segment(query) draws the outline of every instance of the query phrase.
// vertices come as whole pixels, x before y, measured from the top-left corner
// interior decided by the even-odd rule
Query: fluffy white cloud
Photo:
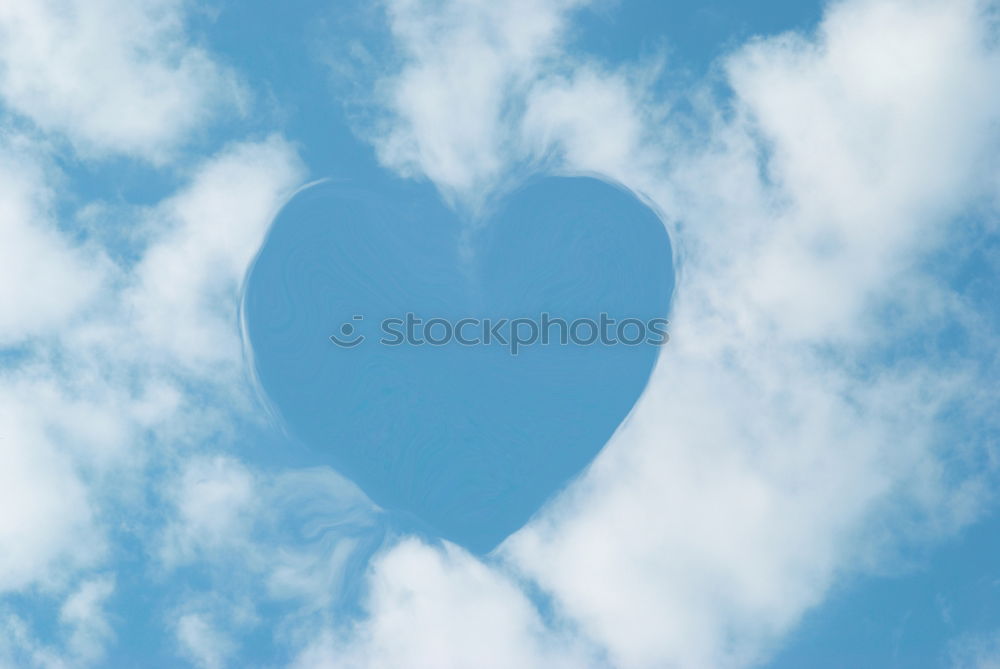
[[[255,484],[252,474],[243,466],[232,459],[218,456],[212,458],[203,458],[187,462],[177,485],[171,494],[177,509],[166,531],[164,546],[161,552],[162,559],[168,564],[196,559],[202,553],[243,546],[249,529],[250,516],[255,510]]]
[[[746,111],[772,149],[768,168],[789,205],[781,214],[787,220],[765,232],[767,248],[751,260],[753,266],[734,269],[751,280],[737,297],[768,311],[788,335],[814,339],[867,331],[867,323],[851,321],[865,316],[866,298],[893,290],[887,283],[923,252],[945,243],[949,222],[972,198],[981,197],[995,165],[989,165],[998,141],[991,127],[1000,109],[1000,57],[990,43],[979,3],[964,0],[957,2],[896,2],[852,3],[836,7],[823,24],[816,43],[790,35],[750,45],[729,61],[730,79]]]
[[[542,2],[527,0],[499,3],[469,1],[430,3],[419,0],[401,0],[387,4],[390,26],[404,61],[400,71],[382,83],[381,92],[385,113],[374,141],[382,161],[406,173],[427,176],[440,187],[445,195],[467,205],[478,206],[510,169],[512,141],[507,117],[519,114],[519,99],[542,63],[558,54],[558,47],[566,26],[566,12],[582,2],[578,0],[553,0]]]
[[[194,666],[203,669],[220,669],[227,665],[228,657],[233,653],[234,643],[209,620],[204,615],[193,613],[181,615],[176,625],[176,635],[182,654],[188,658]]]
[[[80,151],[87,155],[127,154],[156,162],[164,161],[194,131],[204,124],[220,106],[232,106],[245,96],[234,75],[214,61],[206,51],[190,42],[185,32],[186,0],[154,0],[146,3],[123,0],[13,0],[0,5],[0,98],[11,110],[30,119],[44,131],[62,134]]]
[[[21,400],[4,387],[0,392],[0,425],[4,426],[0,438],[0,508],[5,509],[0,518],[0,592],[20,589],[35,584],[56,584],[66,580],[73,570],[92,563],[101,555],[103,541],[94,526],[94,512],[89,493],[72,460],[64,456],[46,433],[43,417],[28,411]]]
[[[329,631],[304,650],[294,665],[299,669],[318,669],[324,667],[428,667],[455,668],[471,666],[502,669],[510,667],[550,667],[583,668],[596,665],[596,659],[546,626],[518,585],[456,547],[433,548],[409,538],[378,559],[372,566],[367,620],[351,631],[351,641],[345,645]]]
[[[49,336],[67,326],[68,319],[94,298],[104,278],[106,263],[99,251],[79,247],[65,239],[57,228],[53,213],[54,196],[50,186],[50,171],[37,156],[38,147],[16,137],[0,137],[0,236],[4,240],[0,247],[0,345],[15,345],[32,336]]]
[[[133,272],[134,283],[123,296],[136,318],[135,328],[145,347],[168,354],[169,358],[190,372],[197,370],[206,376],[218,372],[221,365],[231,371],[242,364],[239,330],[234,328],[241,283],[247,267],[262,242],[269,223],[279,204],[303,179],[303,170],[295,152],[286,141],[275,136],[263,142],[231,145],[199,167],[192,179],[191,186],[151,209],[146,225],[163,231],[150,246]]]

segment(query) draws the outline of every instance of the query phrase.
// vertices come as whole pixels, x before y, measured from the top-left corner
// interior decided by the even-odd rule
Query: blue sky
[[[1000,60],[997,4],[984,0],[709,3],[579,0],[388,0],[384,3],[76,0],[22,1],[0,6],[0,667],[951,667],[1000,667],[1000,517],[997,513],[998,207],[1000,200]],[[481,260],[504,310],[528,293],[537,307],[669,314],[671,340],[660,349],[517,357],[481,352],[476,366],[447,346],[440,358],[368,348],[363,360],[297,348],[316,300],[352,278],[358,250],[378,239],[362,280],[327,309],[385,309],[414,301],[461,316],[464,251]],[[340,215],[342,183],[358,189],[370,210],[408,211],[410,220],[363,214],[348,232],[323,237],[298,207],[307,183],[329,177],[318,217]],[[509,498],[490,497],[495,527],[447,525],[481,499],[498,461],[531,473]],[[287,340],[259,338],[255,290],[306,305]],[[345,442],[384,445],[385,457],[350,460]],[[329,412],[315,397],[361,400],[358,411]],[[618,228],[558,205],[570,199],[586,212],[613,212]],[[286,363],[304,365],[314,385],[281,375]],[[281,246],[289,229],[309,232],[298,246]],[[468,460],[467,441],[496,461]],[[330,263],[298,264],[307,250]],[[568,258],[554,269],[538,258]]]

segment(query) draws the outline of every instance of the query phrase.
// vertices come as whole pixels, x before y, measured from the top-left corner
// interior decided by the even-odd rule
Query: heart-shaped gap
[[[244,323],[256,375],[291,432],[309,446],[317,461],[334,467],[354,481],[381,507],[411,515],[442,536],[477,552],[487,552],[520,526],[597,455],[643,392],[664,337],[652,332],[667,314],[674,280],[669,239],[657,215],[629,192],[588,176],[539,178],[507,196],[491,217],[477,224],[464,223],[429,186],[392,180],[373,189],[326,181],[302,189],[279,212],[245,282]],[[510,341],[530,339],[532,320],[539,329],[537,339],[512,346]],[[605,330],[589,344],[591,325]],[[548,343],[541,339],[547,314]]]

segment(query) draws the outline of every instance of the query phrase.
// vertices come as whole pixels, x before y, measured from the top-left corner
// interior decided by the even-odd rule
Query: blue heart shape
[[[593,178],[547,178],[534,180],[506,197],[485,221],[462,220],[429,186],[396,180],[368,189],[327,181],[302,189],[279,213],[245,281],[244,327],[260,384],[288,426],[323,461],[350,477],[381,507],[409,514],[444,538],[485,553],[526,522],[539,507],[592,460],[626,416],[646,385],[661,342],[648,328],[667,313],[674,279],[668,238],[660,219],[631,193]],[[511,344],[532,337],[531,322],[509,325],[516,317],[535,320],[538,340]],[[600,326],[605,336],[590,344],[585,343]]]

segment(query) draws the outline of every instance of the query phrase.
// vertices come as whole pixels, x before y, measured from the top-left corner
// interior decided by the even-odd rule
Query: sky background
[[[0,667],[635,667],[1000,667],[1000,517],[997,506],[1000,147],[1000,9],[994,1],[850,0],[835,3],[530,0],[389,0],[383,3],[148,0],[16,0],[0,4]],[[245,277],[280,206],[302,185],[327,176],[369,186],[400,177],[467,212],[523,178],[586,173],[624,186],[657,210],[671,239],[671,336],[629,418],[585,472],[486,556],[438,540],[379,509],[352,482],[311,455],[269,411],[241,332],[240,308]]]

